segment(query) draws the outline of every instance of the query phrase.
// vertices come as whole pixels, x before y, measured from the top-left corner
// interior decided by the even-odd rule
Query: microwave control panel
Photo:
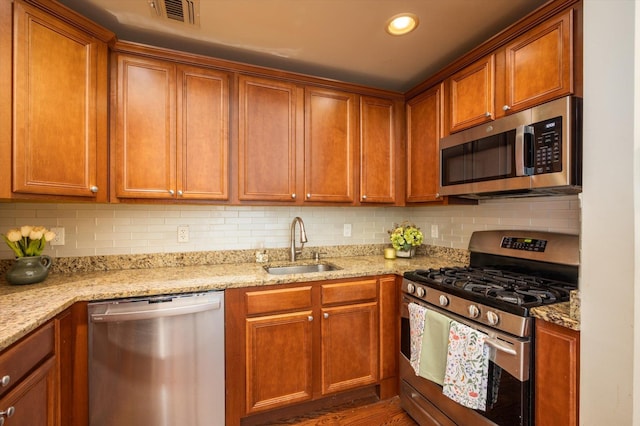
[[[532,125],[533,129],[533,174],[537,175],[541,174],[558,172],[562,172],[562,116],[536,123]]]

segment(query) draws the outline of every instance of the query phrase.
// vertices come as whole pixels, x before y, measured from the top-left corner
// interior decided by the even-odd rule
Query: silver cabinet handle
[[[508,105],[505,105],[502,107],[503,111],[507,111],[511,109],[512,108]]]
[[[0,411],[0,417],[2,417],[6,416],[7,418],[12,417],[15,413],[15,408],[14,406],[10,406],[4,411]]]
[[[99,190],[99,189],[96,185],[90,187],[90,191],[93,193],[97,193]]]
[[[292,195],[291,193],[291,198],[294,199],[296,198],[296,194],[294,192]]]
[[[179,195],[177,196],[183,196],[183,192],[182,190],[178,190],[177,194]]]
[[[313,316],[311,315],[308,316],[308,321],[311,322],[313,321]]]
[[[11,379],[9,375],[4,375],[0,380],[0,385],[3,387],[5,387],[10,383]]]
[[[309,193],[307,193],[306,196],[307,199],[311,198],[311,194]]]
[[[362,197],[363,200],[366,200],[367,198],[366,194],[365,196],[364,194]]]
[[[174,190],[170,189],[169,191],[168,189],[168,193],[171,195],[174,195],[175,191],[174,193]]]
[[[329,314],[328,313],[324,313],[323,316],[326,320],[327,319],[329,318]]]
[[[490,117],[493,115],[489,112],[486,112],[485,115],[485,117]]]

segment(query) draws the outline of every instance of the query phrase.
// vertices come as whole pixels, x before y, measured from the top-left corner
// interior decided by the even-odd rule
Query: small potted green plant
[[[391,244],[396,251],[396,256],[399,257],[410,258],[415,254],[416,248],[422,244],[423,240],[423,235],[419,227],[412,223],[405,221],[399,224],[394,224],[394,227],[390,230],[388,230],[390,237]]]
[[[42,254],[45,247],[46,243],[54,239],[56,235],[55,233],[42,226],[23,226],[20,228],[12,229],[2,236],[16,256],[16,260],[13,266],[7,271],[6,278],[10,284],[30,284],[40,282],[45,280],[48,274],[48,270],[51,264],[51,257]]]

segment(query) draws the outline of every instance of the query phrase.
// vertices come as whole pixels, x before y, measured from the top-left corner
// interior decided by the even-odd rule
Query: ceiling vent
[[[154,17],[195,26],[199,26],[199,0],[149,0],[149,6]]]

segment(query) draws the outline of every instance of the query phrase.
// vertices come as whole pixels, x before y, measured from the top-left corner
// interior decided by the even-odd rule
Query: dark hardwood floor
[[[284,419],[270,423],[270,425],[326,426],[416,426],[417,424],[400,406],[399,397],[395,397],[387,400],[374,402],[368,401],[355,401],[354,403],[343,405],[329,411],[322,411],[307,413],[302,416],[298,416],[294,418]]]

